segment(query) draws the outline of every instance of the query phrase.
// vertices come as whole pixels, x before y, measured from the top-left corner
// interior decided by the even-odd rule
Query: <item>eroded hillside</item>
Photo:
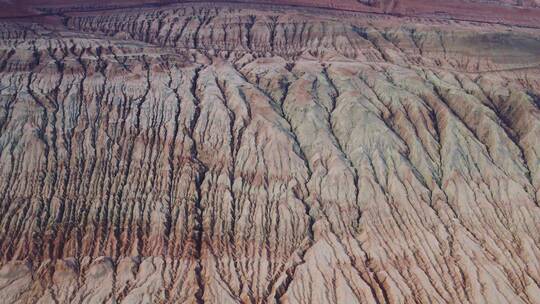
[[[377,16],[349,17],[275,10],[189,5],[169,8],[64,15],[64,28],[22,23],[2,23],[0,31],[0,298],[7,303],[540,303],[540,32],[534,29]]]

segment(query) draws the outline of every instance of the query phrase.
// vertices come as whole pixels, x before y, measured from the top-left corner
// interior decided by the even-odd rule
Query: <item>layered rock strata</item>
[[[374,16],[362,18],[228,7],[193,6],[130,12],[67,14],[64,28],[7,22],[0,25],[0,298],[6,303],[540,303],[540,31],[532,29],[445,21],[441,22]]]

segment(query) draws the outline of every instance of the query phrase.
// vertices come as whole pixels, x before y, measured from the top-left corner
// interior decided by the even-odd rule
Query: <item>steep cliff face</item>
[[[376,16],[323,15],[303,12],[192,5],[162,9],[66,14],[63,28],[5,22],[0,25],[0,299],[8,303],[540,303],[540,30]]]

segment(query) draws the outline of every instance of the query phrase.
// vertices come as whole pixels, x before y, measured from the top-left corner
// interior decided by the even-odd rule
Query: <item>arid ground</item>
[[[274,303],[540,303],[540,8],[537,0],[511,1],[277,1],[154,3],[135,1],[78,1],[3,1],[0,22],[0,303]]]

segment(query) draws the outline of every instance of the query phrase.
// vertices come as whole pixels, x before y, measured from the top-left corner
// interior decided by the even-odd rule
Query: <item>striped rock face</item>
[[[540,303],[540,29],[504,25],[312,10],[189,4],[176,6],[62,13],[62,26],[4,21],[0,24],[0,303]]]

